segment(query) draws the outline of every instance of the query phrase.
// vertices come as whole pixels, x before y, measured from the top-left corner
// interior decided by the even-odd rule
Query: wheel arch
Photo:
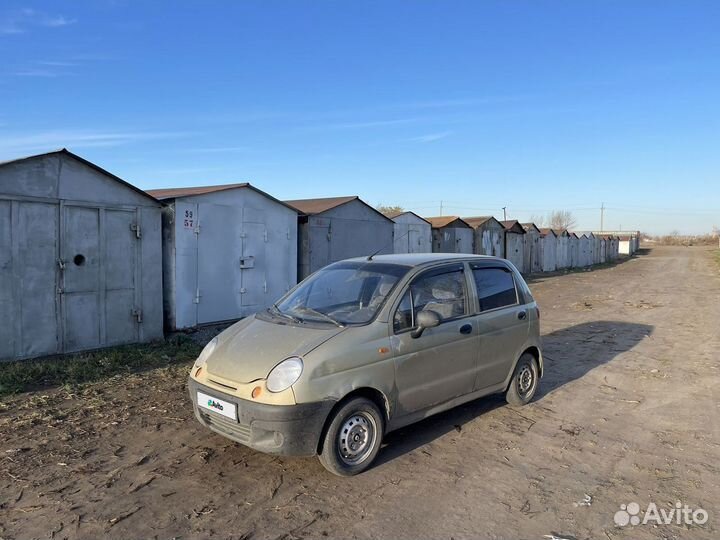
[[[542,354],[539,348],[535,345],[531,345],[524,348],[520,354],[516,359],[511,369],[505,382],[505,392],[509,388],[518,363],[524,354],[529,354],[536,360],[538,367],[538,375],[541,379],[543,375],[543,363]]]
[[[383,427],[386,428],[389,420],[390,412],[390,403],[386,395],[381,391],[371,387],[361,387],[352,390],[341,399],[336,402],[326,417],[316,445],[317,449],[317,454],[321,455],[323,442],[329,426],[337,411],[351,399],[359,397],[363,397],[373,402],[381,410],[385,424]]]
[[[542,354],[537,346],[533,345],[528,347],[524,350],[520,356],[527,353],[532,355],[535,359],[538,365],[539,377],[542,378],[544,369],[543,363]]]

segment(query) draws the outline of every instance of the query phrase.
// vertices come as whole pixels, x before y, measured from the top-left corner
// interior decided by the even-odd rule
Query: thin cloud
[[[77,19],[71,18],[61,14],[52,14],[32,9],[26,8],[18,10],[7,12],[0,17],[0,35],[12,35],[23,34],[28,31],[31,27],[37,27],[58,28],[68,26],[76,23]]]
[[[49,131],[32,134],[0,134],[0,147],[8,157],[64,147],[75,148],[106,147],[112,147],[152,140],[181,138],[192,135],[192,133],[182,132],[122,132],[79,130],[59,130],[57,131]]]
[[[14,21],[9,20],[0,21],[0,35],[8,35],[21,34],[25,31],[17,25]]]
[[[13,75],[21,77],[30,77],[53,78],[71,74],[68,68],[80,66],[77,62],[40,60],[29,63],[30,65],[13,73]]]
[[[490,96],[462,98],[440,99],[408,102],[398,106],[402,108],[413,109],[430,109],[459,108],[494,104],[524,101],[532,97],[527,95],[508,95],[506,96]]]
[[[171,175],[174,176],[180,175],[191,174],[195,175],[210,172],[215,172],[224,170],[224,167],[189,167],[187,168],[164,169],[153,172],[153,176]]]
[[[411,142],[428,143],[437,141],[448,137],[454,133],[451,131],[445,131],[441,132],[434,133],[413,137],[405,140]]]
[[[14,75],[22,77],[35,77],[52,78],[57,77],[61,75],[61,73],[45,69],[29,69],[15,72]]]
[[[77,19],[72,19],[65,17],[61,15],[44,18],[40,23],[40,25],[54,28],[66,26],[77,23]]]
[[[62,61],[51,61],[41,60],[35,62],[35,64],[44,66],[53,67],[74,67],[78,65],[78,62]]]
[[[221,147],[214,147],[196,148],[190,149],[191,152],[200,153],[225,153],[246,152],[250,150],[250,147],[240,146],[223,146]]]
[[[402,119],[378,120],[371,121],[351,122],[344,122],[314,126],[310,129],[324,130],[343,129],[360,129],[382,127],[387,127],[418,122],[419,118],[406,118]]]

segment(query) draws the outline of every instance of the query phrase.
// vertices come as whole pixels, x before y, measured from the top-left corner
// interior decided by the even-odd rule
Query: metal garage
[[[0,317],[4,322],[0,327],[0,359],[17,359],[94,349],[106,346],[147,341],[162,337],[161,204],[142,191],[81,157],[63,150],[0,163]]]
[[[592,241],[588,234],[584,233],[579,237],[579,256],[578,267],[589,267],[592,263]]]
[[[607,257],[607,261],[614,261],[617,257],[617,238],[613,235],[608,236]]]
[[[602,243],[603,243],[601,235],[593,233],[592,237],[593,241],[593,264],[600,264],[602,261]]]
[[[595,235],[610,235],[617,246],[617,254],[631,255],[639,249],[639,245],[640,235],[639,231],[603,231],[605,232],[595,231]]]
[[[440,216],[427,218],[425,219],[431,223],[433,240],[432,246],[433,252],[440,253],[473,253],[473,240],[474,232],[472,227],[459,217],[455,216]]]
[[[284,201],[299,212],[298,243],[298,272],[300,280],[332,262],[352,257],[367,255],[374,253],[388,254],[393,252],[394,222],[356,196],[340,197]]]
[[[553,231],[556,236],[556,269],[562,269],[570,267],[569,234],[567,230],[555,229]]]
[[[152,190],[147,192],[167,204],[163,212],[163,250],[164,306],[166,326],[173,330],[240,318],[266,308],[296,284],[297,252],[297,213],[293,208],[247,183]]]
[[[540,229],[533,223],[523,223],[522,226],[525,231],[523,252],[524,258],[523,266],[528,273],[533,273],[542,272],[542,262],[540,242]]]
[[[540,247],[543,272],[551,272],[556,270],[557,242],[557,237],[554,231],[548,228],[540,228]]]
[[[393,214],[387,216],[394,221],[394,253],[428,253],[432,252],[432,228],[430,223],[413,212],[408,211]]]
[[[513,263],[519,271],[526,273],[530,270],[524,268],[524,254],[525,230],[521,224],[516,220],[509,220],[500,222],[505,229],[505,258]]]
[[[579,262],[580,252],[580,241],[578,237],[574,232],[570,232],[568,245],[569,245],[568,251],[569,257],[569,268],[576,268],[580,266]]]
[[[491,216],[484,216],[482,217],[474,217],[464,218],[462,219],[474,229],[474,246],[476,254],[495,256],[504,258],[504,228],[498,220]]]

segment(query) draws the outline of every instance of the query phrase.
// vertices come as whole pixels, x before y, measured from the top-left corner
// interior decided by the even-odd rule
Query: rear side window
[[[459,271],[435,272],[422,275],[414,281],[404,295],[395,313],[393,322],[395,332],[413,328],[416,315],[424,309],[435,311],[443,321],[467,314],[466,304],[465,281],[463,272]]]
[[[478,293],[479,297],[481,311],[486,311],[516,304],[518,303],[518,297],[512,273],[508,271],[498,268],[477,268],[473,270],[473,275]]]

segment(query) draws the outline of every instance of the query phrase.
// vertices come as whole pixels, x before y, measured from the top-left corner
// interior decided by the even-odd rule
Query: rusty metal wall
[[[433,240],[432,251],[436,253],[473,253],[474,235],[474,230],[466,227],[443,227],[432,229],[432,234]]]
[[[320,214],[309,216],[306,223],[301,223],[301,261],[298,278],[303,279],[317,270],[333,262],[348,258],[369,255],[379,250],[380,254],[393,253],[393,242],[394,224],[392,220],[384,217],[358,199]]]
[[[542,271],[542,265],[539,233],[534,228],[526,231],[524,236],[523,257],[523,267],[522,272],[527,273],[536,273]]]
[[[405,213],[393,218],[394,224],[394,245],[393,249],[394,253],[427,253],[432,252],[432,232],[430,224],[411,213]]]
[[[504,248],[504,228],[498,223],[493,220],[489,220],[475,228],[474,248],[476,254],[500,257],[504,257],[505,253]]]
[[[505,234],[505,258],[513,263],[519,271],[523,272],[524,252],[524,234],[522,234],[506,231]]]

